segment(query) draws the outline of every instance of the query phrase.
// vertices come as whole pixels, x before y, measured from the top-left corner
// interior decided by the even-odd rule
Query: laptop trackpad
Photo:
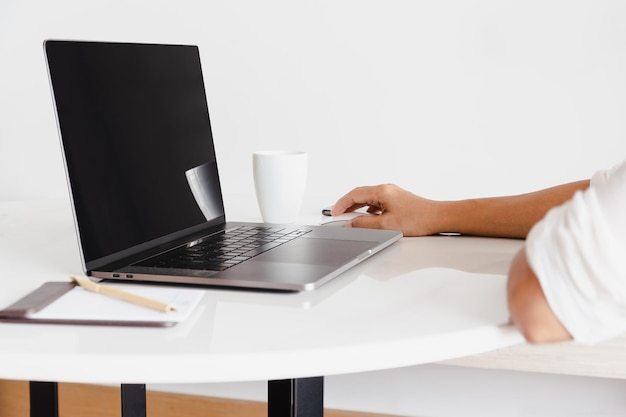
[[[300,238],[278,247],[252,259],[256,262],[274,262],[315,265],[335,266],[339,266],[351,261],[356,258],[361,254],[376,246],[376,242],[372,242],[341,240],[313,238]]]

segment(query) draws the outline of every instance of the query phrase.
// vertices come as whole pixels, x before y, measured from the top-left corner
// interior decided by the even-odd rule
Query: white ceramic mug
[[[301,207],[307,180],[308,162],[307,152],[297,151],[269,150],[267,151],[257,151],[253,153],[253,174],[257,199],[263,221],[269,223],[292,223],[297,221]]]

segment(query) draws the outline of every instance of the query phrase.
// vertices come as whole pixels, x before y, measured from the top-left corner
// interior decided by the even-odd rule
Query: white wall
[[[199,44],[201,51],[210,110],[223,183],[228,193],[253,194],[250,152],[262,148],[298,148],[310,151],[309,194],[321,198],[319,204],[330,203],[353,186],[392,181],[430,198],[445,198],[516,193],[590,176],[595,169],[610,166],[626,158],[626,2],[593,0],[464,1],[332,0],[299,1],[213,0],[200,1],[128,0],[1,0],[0,5],[0,200],[67,196],[41,41],[50,38]],[[390,371],[384,375],[410,385],[412,377]],[[457,378],[470,384],[476,374],[458,372]],[[494,385],[511,380],[510,375],[495,379]],[[445,387],[441,389],[442,401],[448,401]]]
[[[183,43],[200,45],[220,168],[227,192],[252,193],[250,151],[261,148],[302,148],[311,152],[309,193],[331,202],[353,186],[391,181],[431,198],[451,198],[519,192],[589,176],[596,168],[611,166],[625,157],[626,65],[626,4],[620,1],[415,1],[330,0],[326,1],[231,0],[217,1],[152,1],[4,0],[0,3],[0,200],[65,196],[66,191],[41,42],[48,38]]]

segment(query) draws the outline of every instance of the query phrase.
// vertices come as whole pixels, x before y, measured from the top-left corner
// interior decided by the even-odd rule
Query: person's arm
[[[511,265],[509,273],[508,300],[512,320],[530,341],[541,342],[564,340],[571,338],[582,344],[592,344],[623,334],[626,330],[626,260],[624,256],[626,245],[626,161],[611,170],[597,172],[592,179],[592,186],[585,191],[574,195],[572,199],[550,211],[528,234],[523,251],[517,255]]]
[[[527,261],[525,249],[521,249],[515,257],[510,268],[507,285],[507,300],[512,321],[528,341],[532,343],[540,343],[561,341],[573,339],[571,335],[555,315],[550,307],[539,282],[534,272]]]
[[[337,215],[367,206],[369,212],[381,214],[377,216],[363,216],[353,219],[347,226],[357,227],[401,230],[405,236],[420,236],[451,232],[480,236],[525,238],[532,226],[544,216],[549,209],[563,203],[572,197],[576,191],[586,189],[589,185],[588,179],[521,195],[461,200],[457,201],[438,201],[425,199],[394,185],[384,185],[356,188],[337,201],[332,211],[332,215]]]

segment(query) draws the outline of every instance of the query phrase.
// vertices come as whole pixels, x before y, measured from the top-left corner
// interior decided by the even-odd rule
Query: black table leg
[[[291,417],[292,395],[292,384],[293,380],[277,380],[268,382],[268,417]]]
[[[312,378],[303,378],[283,380],[269,381],[268,386],[268,417],[323,417],[323,377],[314,377]]]
[[[122,417],[146,417],[146,384],[121,384],[121,393]]]
[[[30,412],[30,417],[58,417],[58,384],[55,382],[39,382],[31,381],[29,384]]]

